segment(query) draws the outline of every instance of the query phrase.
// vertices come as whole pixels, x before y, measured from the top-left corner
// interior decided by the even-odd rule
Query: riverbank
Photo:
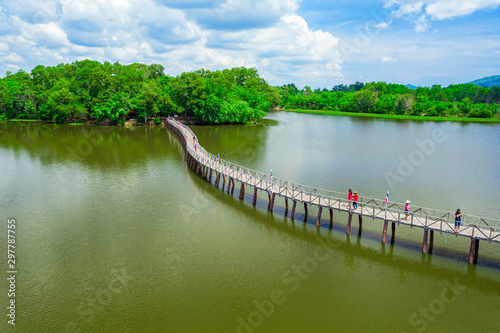
[[[367,117],[371,118],[390,119],[413,120],[439,121],[462,122],[468,122],[491,123],[500,123],[500,118],[472,118],[450,117],[441,117],[419,116],[395,115],[382,114],[364,113],[359,113],[339,111],[310,110],[301,109],[282,109],[281,111],[301,113],[314,114],[319,114],[339,116]]]

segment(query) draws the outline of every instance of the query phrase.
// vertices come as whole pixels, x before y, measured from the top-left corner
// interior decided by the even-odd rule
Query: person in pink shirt
[[[351,209],[352,197],[352,191],[350,188],[347,193],[348,197],[348,207],[349,211]]]
[[[407,200],[405,206],[405,220],[409,220],[408,219],[410,208],[410,202],[411,201]]]

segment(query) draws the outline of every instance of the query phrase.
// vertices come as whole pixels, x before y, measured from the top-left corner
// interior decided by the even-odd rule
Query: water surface
[[[17,243],[18,276],[17,289],[18,316],[15,331],[2,319],[0,330],[24,332],[262,332],[429,331],[470,331],[493,332],[500,331],[500,245],[481,242],[478,266],[466,265],[469,240],[436,233],[433,255],[421,255],[422,229],[398,228],[395,244],[380,245],[382,222],[365,219],[363,232],[359,238],[356,222],[350,236],[345,235],[346,214],[334,213],[334,225],[330,230],[325,212],[321,229],[314,226],[316,210],[312,209],[305,224],[302,206],[294,222],[284,216],[284,203],[278,200],[274,215],[266,211],[266,194],[260,194],[257,207],[251,206],[249,190],[244,201],[223,192],[194,175],[186,166],[179,140],[165,128],[139,128],[74,126],[31,123],[10,123],[0,126],[0,200],[2,241],[5,245],[7,218],[15,218],[18,226]],[[192,127],[204,147],[221,157],[267,173],[272,168],[275,176],[314,186],[341,191],[351,188],[366,196],[383,198],[390,186],[384,174],[398,174],[399,163],[420,149],[415,141],[432,140],[434,130],[441,130],[445,138],[401,181],[391,186],[391,201],[411,200],[415,205],[452,210],[460,206],[466,213],[499,217],[500,126],[496,125],[399,121],[282,113],[273,113],[256,126],[228,126]],[[1,302],[6,305],[7,295],[2,291]],[[0,290],[8,288],[4,278]]]

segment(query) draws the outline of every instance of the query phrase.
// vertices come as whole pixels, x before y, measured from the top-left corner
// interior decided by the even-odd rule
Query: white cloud
[[[415,26],[415,31],[420,32],[426,31],[430,25],[428,20],[439,20],[450,19],[471,14],[478,10],[495,9],[500,5],[500,0],[417,0],[385,0],[384,8],[393,8],[392,15],[396,18],[405,18],[412,22]]]
[[[432,18],[436,20],[440,20],[452,18],[460,16],[468,15],[478,10],[490,8],[497,8],[500,4],[500,0],[469,0],[465,1],[461,0],[440,0],[438,1],[434,1],[430,3],[426,6],[426,14]]]
[[[398,59],[394,58],[390,56],[383,56],[381,60],[381,61],[385,63],[390,62],[398,62]]]
[[[22,57],[15,53],[11,53],[4,57],[3,56],[3,61],[10,62],[19,63],[24,61],[23,57]]]
[[[385,30],[391,27],[389,26],[394,22],[391,20],[387,22],[382,22],[378,24],[374,25],[376,26],[374,27],[382,30]]]

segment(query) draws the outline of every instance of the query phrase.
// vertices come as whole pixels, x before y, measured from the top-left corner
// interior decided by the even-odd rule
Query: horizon
[[[113,63],[117,61],[124,65],[137,62],[148,64],[157,63],[165,67],[165,73],[173,76],[202,68],[213,70],[236,67],[254,67],[269,84],[277,86],[293,83],[301,90],[304,86],[329,88],[341,84],[348,85],[357,82],[380,82],[427,87],[466,83],[500,74],[500,0],[458,2],[439,0],[385,0],[376,2],[343,0],[333,3],[322,0],[260,0],[250,4],[231,0],[209,1],[205,0],[173,1],[152,0],[103,2],[99,0],[89,0],[85,4],[74,0],[64,1],[52,0],[42,3],[32,0],[23,0],[0,5],[0,77],[5,77],[7,71],[16,72],[21,69],[29,73],[36,65],[52,66],[87,59]]]

